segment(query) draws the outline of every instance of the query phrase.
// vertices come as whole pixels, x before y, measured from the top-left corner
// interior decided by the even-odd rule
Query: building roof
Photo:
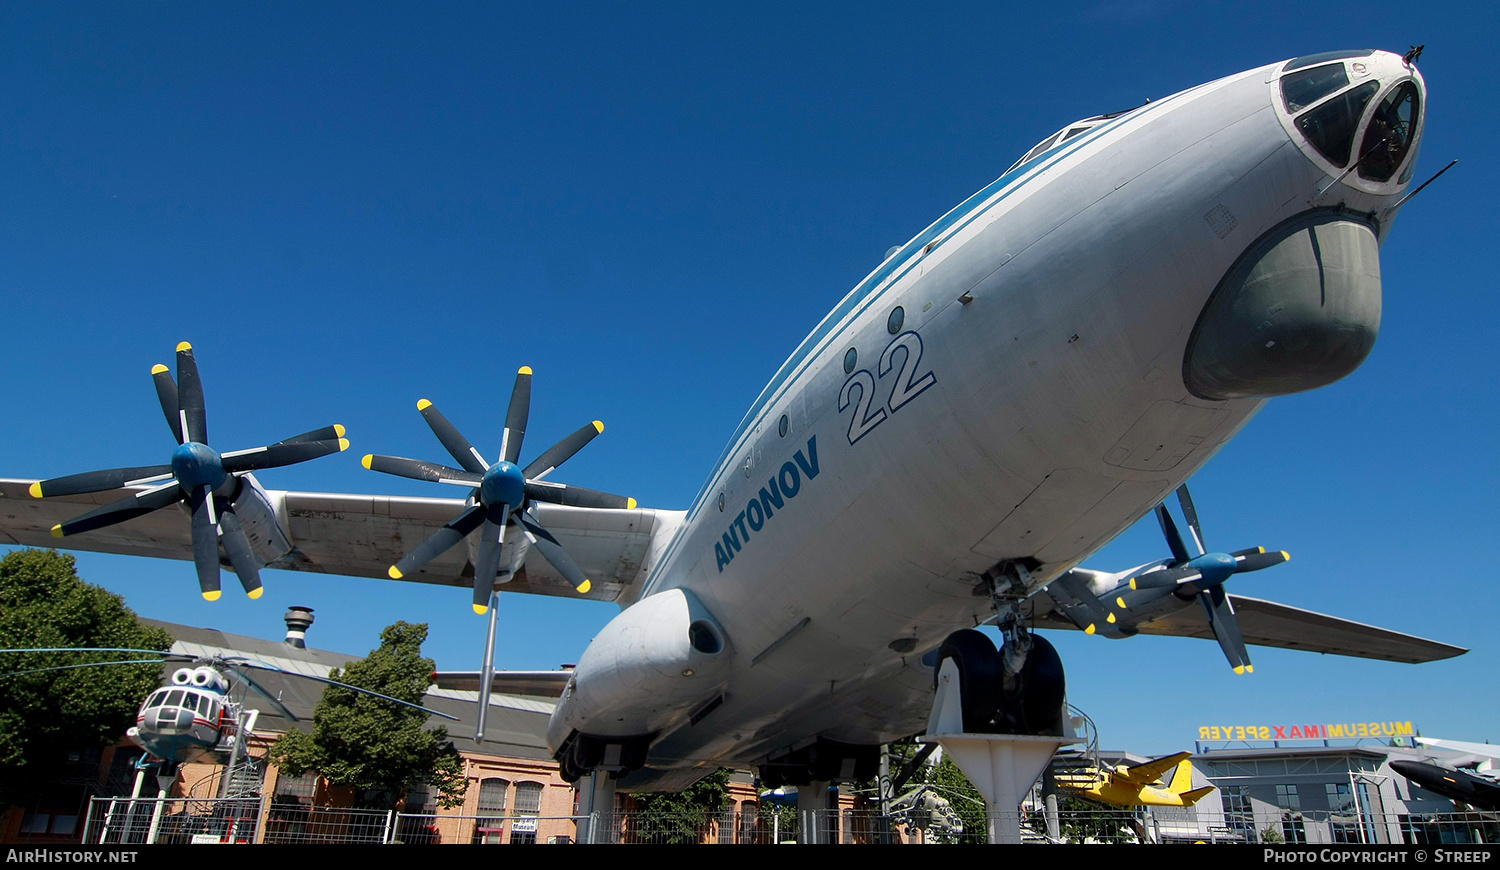
[[[254,729],[258,732],[284,732],[293,728],[309,729],[314,710],[326,685],[313,679],[302,679],[291,674],[328,678],[329,672],[365,657],[314,648],[299,648],[280,642],[144,618],[144,622],[164,629],[175,639],[171,651],[188,656],[240,657],[292,673],[254,670],[255,683],[286,706],[300,721],[288,721],[268,703],[257,704],[258,695],[240,683],[237,694],[244,691],[246,706],[262,711]],[[481,745],[473,741],[477,710],[478,692],[428,688],[423,706],[460,718],[460,723],[430,716],[428,726],[445,726],[457,749],[464,754],[543,760],[552,758],[545,739],[547,725],[556,702],[546,698],[493,693],[486,723],[486,741]],[[173,662],[163,669],[166,675],[182,665]]]

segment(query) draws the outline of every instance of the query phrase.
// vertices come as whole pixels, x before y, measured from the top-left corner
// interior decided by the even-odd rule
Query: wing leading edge
[[[1465,648],[1265,600],[1229,594],[1246,644],[1407,663],[1421,663],[1451,658],[1467,652]],[[1187,607],[1140,624],[1136,627],[1144,634],[1215,639],[1212,629],[1196,608]],[[1059,610],[1036,614],[1036,627],[1077,630],[1077,626]],[[1049,598],[1037,611],[1052,603]]]
[[[264,492],[291,544],[290,551],[265,567],[389,580],[387,569],[464,507],[463,500],[269,490]],[[593,582],[589,593],[582,596],[536,551],[528,553],[522,569],[501,591],[618,601],[634,598],[654,534],[674,529],[682,512],[646,509],[610,510],[539,504],[538,516]],[[32,480],[0,479],[0,544],[49,547],[183,560],[193,559],[189,522],[176,511],[162,511],[107,528],[58,539],[51,535],[52,526],[120,497],[121,491],[35,500],[28,493]],[[466,547],[456,547],[401,580],[467,588],[472,585],[473,570]]]

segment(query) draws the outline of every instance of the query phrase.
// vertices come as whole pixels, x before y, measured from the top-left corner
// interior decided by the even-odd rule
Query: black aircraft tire
[[[934,677],[935,687],[944,659],[953,659],[959,671],[962,694],[961,705],[965,733],[982,733],[988,731],[1000,703],[1001,661],[992,641],[984,633],[971,629],[964,629],[951,633],[939,648],[938,665]]]
[[[1018,734],[1060,734],[1062,710],[1066,695],[1065,675],[1060,657],[1049,641],[1033,633],[1031,650],[1021,670],[1020,686],[1016,693],[1001,700],[1004,716]]]

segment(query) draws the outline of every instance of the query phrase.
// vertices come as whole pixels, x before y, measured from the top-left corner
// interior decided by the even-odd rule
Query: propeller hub
[[[1226,553],[1207,553],[1190,561],[1186,564],[1203,575],[1193,583],[1200,589],[1208,589],[1221,584],[1235,573],[1237,565],[1235,558],[1231,555]]]
[[[220,455],[205,444],[190,441],[179,446],[172,452],[171,467],[175,478],[184,489],[190,491],[204,485],[217,489],[227,478],[227,473],[223,469]]]
[[[504,504],[514,507],[519,506],[524,499],[526,481],[522,470],[512,462],[500,461],[487,469],[483,476],[480,486],[481,502],[487,507]]]

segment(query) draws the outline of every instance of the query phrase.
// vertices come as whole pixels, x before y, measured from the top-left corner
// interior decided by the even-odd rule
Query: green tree
[[[273,744],[269,755],[287,775],[298,776],[312,770],[334,785],[352,787],[365,803],[390,809],[417,784],[426,782],[437,792],[439,804],[445,807],[461,806],[466,785],[460,758],[444,727],[422,728],[429,716],[420,710],[402,706],[342,687],[328,686],[315,710],[311,733],[293,729]],[[428,626],[401,621],[382,630],[380,646],[362,661],[347,663],[343,672],[332,670],[330,678],[412,703],[420,703],[433,680],[434,661],[421,656],[421,645],[427,636]]]
[[[636,813],[631,820],[634,836],[644,842],[668,844],[692,844],[698,842],[700,833],[727,803],[730,771],[720,768],[687,788],[677,791],[634,795]]]
[[[6,654],[0,662],[0,804],[24,804],[55,773],[70,751],[104,746],[120,738],[131,724],[142,701],[158,684],[161,666],[155,663],[65,670],[16,675],[24,671],[90,661],[120,660],[123,654],[75,653]],[[0,559],[0,645],[7,649],[38,648],[106,647],[167,650],[173,641],[165,631],[142,624],[119,596],[79,579],[74,557],[51,550],[24,549],[11,552]]]

